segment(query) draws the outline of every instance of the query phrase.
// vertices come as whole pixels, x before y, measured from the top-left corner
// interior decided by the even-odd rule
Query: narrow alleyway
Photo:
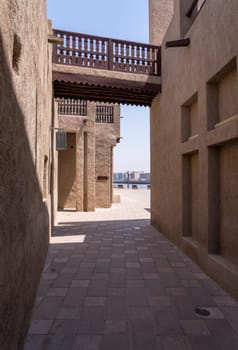
[[[58,215],[59,224],[55,228],[41,281],[29,331],[27,336],[24,350],[182,350],[238,350],[238,306],[234,300],[221,289],[188,258],[150,225],[150,190],[117,190],[121,195],[121,204],[114,204],[111,209],[99,209],[92,213],[62,212]],[[210,316],[198,316],[195,311],[196,307],[204,308],[209,311]]]

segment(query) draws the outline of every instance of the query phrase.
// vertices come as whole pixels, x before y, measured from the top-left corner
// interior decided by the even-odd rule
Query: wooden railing
[[[96,122],[99,123],[103,123],[112,124],[114,121],[114,110],[113,106],[103,106],[100,105],[96,106]]]
[[[59,101],[58,102],[58,114],[63,115],[75,115],[86,116],[87,114],[87,101],[83,100],[75,99],[63,99]]]
[[[93,68],[105,69],[109,70],[160,76],[161,72],[161,52],[160,47],[146,44],[94,36],[90,35],[63,31],[54,29],[53,35],[63,39],[63,44],[54,44],[53,55],[53,62],[59,64],[72,65]]]

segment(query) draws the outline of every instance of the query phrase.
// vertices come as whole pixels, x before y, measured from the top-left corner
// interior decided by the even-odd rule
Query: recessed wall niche
[[[199,125],[198,126],[199,121],[198,112],[198,94],[197,92],[192,96],[182,105],[181,112],[181,136],[182,142],[186,142],[187,141],[192,137],[198,135]]]
[[[236,218],[238,217],[238,188],[237,184],[238,174],[238,139],[235,139],[214,147],[209,147],[209,230],[209,253],[218,254],[225,258],[233,263],[238,264],[238,227]]]
[[[182,187],[182,195],[183,229],[183,236],[192,238],[195,242],[199,240],[199,152],[195,150],[195,152],[183,155],[182,158],[182,176],[183,180]]]
[[[237,71],[237,67],[236,58],[234,58],[226,65],[213,77],[208,81],[207,86],[207,127],[208,131],[213,129],[215,125],[237,114],[238,114],[238,88]]]

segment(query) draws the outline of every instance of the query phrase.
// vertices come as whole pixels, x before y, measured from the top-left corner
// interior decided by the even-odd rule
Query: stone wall
[[[67,164],[67,152],[72,151],[72,149],[65,151],[59,151],[58,154],[59,159],[58,178],[61,178],[63,187],[64,188],[58,187],[59,195],[58,208],[63,209],[69,207],[81,211],[94,211],[95,207],[95,103],[87,103],[87,116],[81,117],[83,116],[57,115],[59,127],[63,129],[68,134],[73,133],[75,137],[76,156],[74,162],[75,171],[74,173],[74,177],[71,182],[69,175],[72,171]],[[67,206],[67,202],[71,196],[75,198],[74,202]],[[69,147],[73,145],[68,144]],[[66,192],[63,190],[67,188]]]
[[[199,2],[202,6],[196,18],[189,19],[184,16],[190,0],[174,1],[174,16],[162,44],[162,93],[153,102],[151,110],[151,162],[152,204],[151,215],[153,224],[170,239],[181,247],[205,270],[229,291],[238,296],[238,247],[237,243],[238,221],[238,172],[237,151],[238,129],[238,85],[237,81],[238,27],[237,15],[238,11],[238,4],[236,0],[227,0],[225,6],[223,0]],[[190,46],[165,49],[165,41],[183,38],[190,37]]]
[[[22,349],[25,334],[27,330],[39,279],[46,255],[49,237],[49,213],[48,209],[50,188],[49,173],[51,158],[50,150],[51,100],[51,77],[50,48],[48,44],[48,24],[46,15],[45,0],[36,0],[32,2],[24,0],[1,0],[0,23],[0,120],[1,124],[0,135],[0,225],[1,229],[0,238],[0,348],[6,350],[18,350]]]
[[[160,45],[162,41],[170,23],[173,15],[174,8],[173,4],[174,0],[149,0],[149,16],[150,22],[149,33],[149,37],[150,43],[156,45]]]
[[[112,200],[112,192],[113,156],[113,148],[116,146],[117,140],[120,136],[120,106],[116,104],[117,105],[112,105],[114,108],[114,124],[100,123],[96,123],[96,139],[95,158],[96,196],[96,207],[101,208],[107,208],[111,206]],[[106,105],[110,106],[109,104]]]

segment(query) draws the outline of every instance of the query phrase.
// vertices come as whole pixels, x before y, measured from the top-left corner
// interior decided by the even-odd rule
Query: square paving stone
[[[71,334],[68,334],[60,333],[56,335],[54,334],[49,334],[49,335],[45,337],[44,341],[40,350],[44,349],[45,350],[58,350],[71,349],[73,345],[75,336]],[[33,350],[35,350],[35,347],[33,347]]]
[[[162,337],[159,337],[160,342],[163,350],[191,350],[191,347],[189,346],[187,338],[183,336],[179,337],[166,336]],[[202,347],[200,350],[204,350]]]
[[[85,306],[104,306],[106,303],[106,298],[104,297],[86,297],[84,302],[85,304]]]
[[[61,307],[58,311],[57,316],[56,314],[56,319],[79,319],[81,314],[81,308],[77,307]]]
[[[44,344],[46,337],[46,335],[28,335],[25,340],[24,349],[25,350],[41,350],[46,348],[44,348]]]
[[[182,329],[177,315],[173,307],[164,307],[164,306],[159,308],[157,307],[154,313],[157,329],[157,334],[163,336],[161,335],[168,336],[179,336],[183,335]]]
[[[185,296],[187,295],[187,291],[186,288],[180,287],[175,288],[177,287],[173,288],[166,288],[165,291],[166,289],[166,294],[170,295],[171,296]]]
[[[91,279],[94,280],[108,280],[109,278],[109,273],[95,273],[93,274]]]
[[[109,286],[112,287],[118,287],[125,288],[126,286],[126,273],[124,269],[116,269],[118,270],[111,271],[110,275]]]
[[[143,273],[157,273],[156,267],[155,266],[153,262],[141,262],[141,269]]]
[[[113,287],[115,288],[109,288],[108,291],[108,296],[121,297],[123,296],[124,298],[126,295],[126,288],[117,288]]]
[[[215,341],[216,344],[222,349],[237,350],[238,340],[238,335],[237,333],[230,325],[225,319],[215,320],[207,320],[205,321],[208,328]]]
[[[62,269],[62,273],[69,274],[75,274],[77,272],[77,268],[75,267],[66,267]]]
[[[65,298],[64,299],[64,303],[63,301],[64,306],[69,307],[77,307],[81,306],[83,302],[87,292],[87,288],[79,287],[71,287],[68,292]]]
[[[238,306],[237,302],[231,297],[229,296],[215,296],[214,299],[217,305],[220,306]]]
[[[146,279],[156,279],[156,281],[159,277],[160,276],[156,273],[143,273],[143,278]]]
[[[71,285],[71,287],[80,287],[87,288],[89,286],[90,280],[72,280]]]
[[[128,322],[125,320],[107,320],[105,324],[105,334],[123,333],[126,333],[128,330]]]
[[[162,286],[161,281],[160,281],[157,279],[146,279],[148,280],[144,280],[146,290],[148,295],[157,296],[163,295],[162,296],[166,295],[165,290],[166,289]]]
[[[68,260],[68,258],[66,257],[63,258],[59,257],[57,258],[56,259],[55,257],[54,262],[59,263],[66,263]]]
[[[68,291],[68,288],[50,288],[47,293],[47,296],[57,296],[62,297],[66,295]]]
[[[154,320],[153,313],[150,307],[128,307],[128,318],[131,320],[138,319],[143,319],[141,320],[149,319],[152,323]]]
[[[66,288],[70,286],[72,281],[73,276],[70,274],[60,274],[54,282],[52,283],[52,287],[57,288]]]
[[[32,320],[28,332],[29,335],[41,335],[48,334],[53,322],[53,320]]]
[[[141,270],[138,268],[127,268],[127,279],[132,280],[130,279],[134,280],[143,279],[143,276]]]
[[[37,294],[39,296],[44,296],[47,292],[49,288],[50,288],[52,284],[52,280],[45,280],[41,279],[38,287]]]
[[[189,350],[190,349],[195,350],[222,350],[215,342],[213,337],[209,336],[195,336],[192,335],[188,336],[188,342],[190,346]]]
[[[196,287],[200,288],[201,286],[199,282],[197,280],[185,279],[186,280],[181,280],[182,285],[187,288],[192,288]]]
[[[203,336],[210,335],[210,333],[207,327],[205,322],[202,320],[181,320],[180,322],[186,335],[199,335]]]
[[[142,280],[127,280],[126,283],[127,288],[143,288],[145,287],[145,283],[144,280],[140,279]]]
[[[82,336],[77,336],[74,342],[74,344],[72,348],[72,350],[100,350],[100,346],[102,341],[102,336],[92,335],[80,335]]]
[[[84,307],[82,311],[82,316],[80,320],[79,319],[79,324],[78,333],[81,334],[91,334],[91,335],[95,334],[95,335],[99,334],[99,335],[104,333],[105,323],[105,308],[100,306],[90,306],[88,307]]]
[[[150,296],[148,297],[149,305],[152,306],[171,306],[172,304],[171,298],[168,296]]]
[[[75,319],[71,320],[58,319],[53,322],[53,323],[49,333],[56,336],[61,335],[70,335],[73,337],[77,332],[78,327],[79,323],[79,320]]]
[[[111,270],[110,269],[111,264],[109,262],[106,262],[102,263],[97,263],[95,267],[95,272],[98,273],[107,273]]]
[[[148,300],[147,295],[144,288],[127,288],[127,305],[130,306],[147,306],[148,304]]]
[[[97,297],[102,296],[106,296],[108,293],[108,281],[106,280],[92,280],[89,285],[89,286],[87,294],[89,296],[95,296]]]
[[[103,338],[102,344],[100,350],[113,350],[111,349],[118,350],[130,350],[129,334],[125,333],[115,333],[113,334],[105,334]]]
[[[172,272],[170,273],[164,273],[160,272],[159,274],[158,272],[158,277],[161,282],[162,285],[167,288],[176,287],[182,287],[181,281],[176,274]]]
[[[154,322],[148,319],[134,319],[130,321],[131,327],[132,337],[133,349],[142,350],[146,349],[149,350],[156,350],[157,346],[155,327]]]
[[[45,272],[47,273],[43,273],[41,278],[43,279],[41,280],[47,280],[45,281],[54,280],[58,277],[58,273],[54,272]]]
[[[128,318],[127,311],[127,307],[125,298],[121,297],[115,297],[113,296],[108,298],[107,303],[106,316],[106,320],[124,320]]]
[[[198,317],[195,312],[195,308],[199,306],[200,306],[200,304],[193,301],[190,297],[184,296],[178,296],[174,297],[171,297],[174,303],[178,317],[181,319],[187,320],[186,319],[190,320],[192,319],[196,320]]]
[[[234,330],[238,333],[238,306],[233,307],[231,306],[221,306],[220,308],[226,319]]]
[[[39,305],[39,306],[34,309],[33,318],[33,319],[38,320],[51,320],[55,318],[61,305],[62,305],[63,299],[63,297],[47,297],[42,300],[42,301]]]

